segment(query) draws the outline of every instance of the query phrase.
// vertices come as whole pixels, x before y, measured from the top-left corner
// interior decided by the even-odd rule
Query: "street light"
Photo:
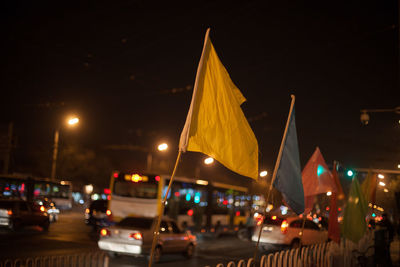
[[[150,172],[151,172],[152,166],[152,161],[153,157],[152,153],[152,149],[149,149],[147,155],[147,171]],[[158,151],[164,152],[168,150],[168,144],[164,143],[162,143],[158,145],[157,148]]]
[[[266,170],[262,170],[264,171],[261,171],[259,175],[261,176],[259,177],[263,177],[267,176],[268,172]]]
[[[362,124],[367,125],[368,125],[369,121],[370,118],[368,113],[385,112],[393,112],[399,114],[400,114],[400,106],[399,106],[392,109],[363,109],[359,111],[361,112],[360,119]]]
[[[213,163],[214,161],[215,160],[211,157],[209,157],[205,159],[204,162],[206,165],[209,165]]]
[[[60,129],[58,128],[55,130],[54,139],[53,153],[52,160],[51,179],[51,180],[55,180],[56,170],[56,165],[58,152],[59,134]],[[75,117],[71,117],[67,119],[67,124],[71,127],[76,126],[79,122],[79,118]]]

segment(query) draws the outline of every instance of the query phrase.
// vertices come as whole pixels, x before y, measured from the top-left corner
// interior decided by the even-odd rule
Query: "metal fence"
[[[86,253],[71,255],[44,256],[22,258],[0,260],[0,267],[68,267],[109,267],[109,258],[105,253],[99,252],[93,253]]]
[[[268,255],[263,255],[260,260],[259,265],[251,258],[247,260],[241,260],[236,263],[232,261],[227,264],[227,267],[253,267],[257,266],[264,267],[294,267],[303,266],[324,267],[328,267],[332,266],[333,259],[330,250],[333,242],[328,242],[300,248],[288,250],[279,251]],[[216,267],[224,267],[224,264],[221,263],[216,265]]]

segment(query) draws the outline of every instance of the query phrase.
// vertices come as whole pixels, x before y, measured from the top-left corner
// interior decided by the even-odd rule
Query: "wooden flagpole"
[[[181,155],[182,151],[179,151],[174,168],[171,176],[167,190],[163,200],[161,204],[161,209],[159,214],[157,218],[157,222],[153,233],[153,240],[152,245],[149,262],[148,266],[151,267],[152,265],[154,251],[158,238],[159,234],[159,230],[161,219],[163,215],[166,201],[171,188],[176,171],[180,160]]]
[[[273,184],[276,177],[277,171],[282,157],[282,153],[287,134],[288,129],[295,101],[295,95],[291,95],[292,100],[286,125],[280,148],[274,170],[270,185],[265,202],[265,204],[263,208],[263,212],[265,212],[269,200],[270,194],[272,190]],[[253,259],[256,260],[257,253],[262,230],[264,222],[265,216],[263,216],[259,232]]]

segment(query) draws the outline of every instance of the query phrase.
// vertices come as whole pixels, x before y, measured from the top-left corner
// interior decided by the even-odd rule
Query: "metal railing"
[[[109,260],[108,256],[104,253],[100,252],[95,252],[93,253],[85,253],[70,255],[43,256],[23,258],[19,258],[0,260],[0,267],[109,267]]]
[[[259,265],[255,263],[253,258],[246,260],[241,260],[237,262],[237,266],[234,261],[227,263],[227,267],[253,267],[257,266],[264,267],[290,267],[307,266],[324,267],[328,267],[332,266],[332,256],[330,252],[330,247],[332,246],[332,242],[317,244],[300,248],[280,251],[266,255],[263,255],[260,260]],[[224,267],[224,264],[220,263],[215,266],[218,267]]]

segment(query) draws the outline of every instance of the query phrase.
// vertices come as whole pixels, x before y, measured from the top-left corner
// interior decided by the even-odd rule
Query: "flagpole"
[[[281,143],[280,148],[277,159],[274,169],[273,175],[271,180],[270,185],[265,202],[263,210],[263,212],[265,211],[268,204],[269,199],[271,191],[272,191],[273,184],[276,177],[277,171],[282,157],[282,153],[284,145],[286,138],[291,116],[295,102],[295,95],[291,95],[291,99],[292,99],[288,117],[283,137]],[[262,230],[262,227],[264,222],[265,216],[263,216],[258,236],[258,238],[255,250],[253,259],[256,260],[257,253]]]
[[[157,223],[153,233],[153,239],[151,251],[150,255],[149,264],[148,266],[151,267],[152,265],[153,256],[155,247],[158,237],[161,218],[163,215],[166,201],[173,182],[174,177],[180,160],[181,155],[182,151],[179,151],[174,168],[171,176],[167,190],[163,200],[161,204],[161,207],[160,212],[157,218]]]

